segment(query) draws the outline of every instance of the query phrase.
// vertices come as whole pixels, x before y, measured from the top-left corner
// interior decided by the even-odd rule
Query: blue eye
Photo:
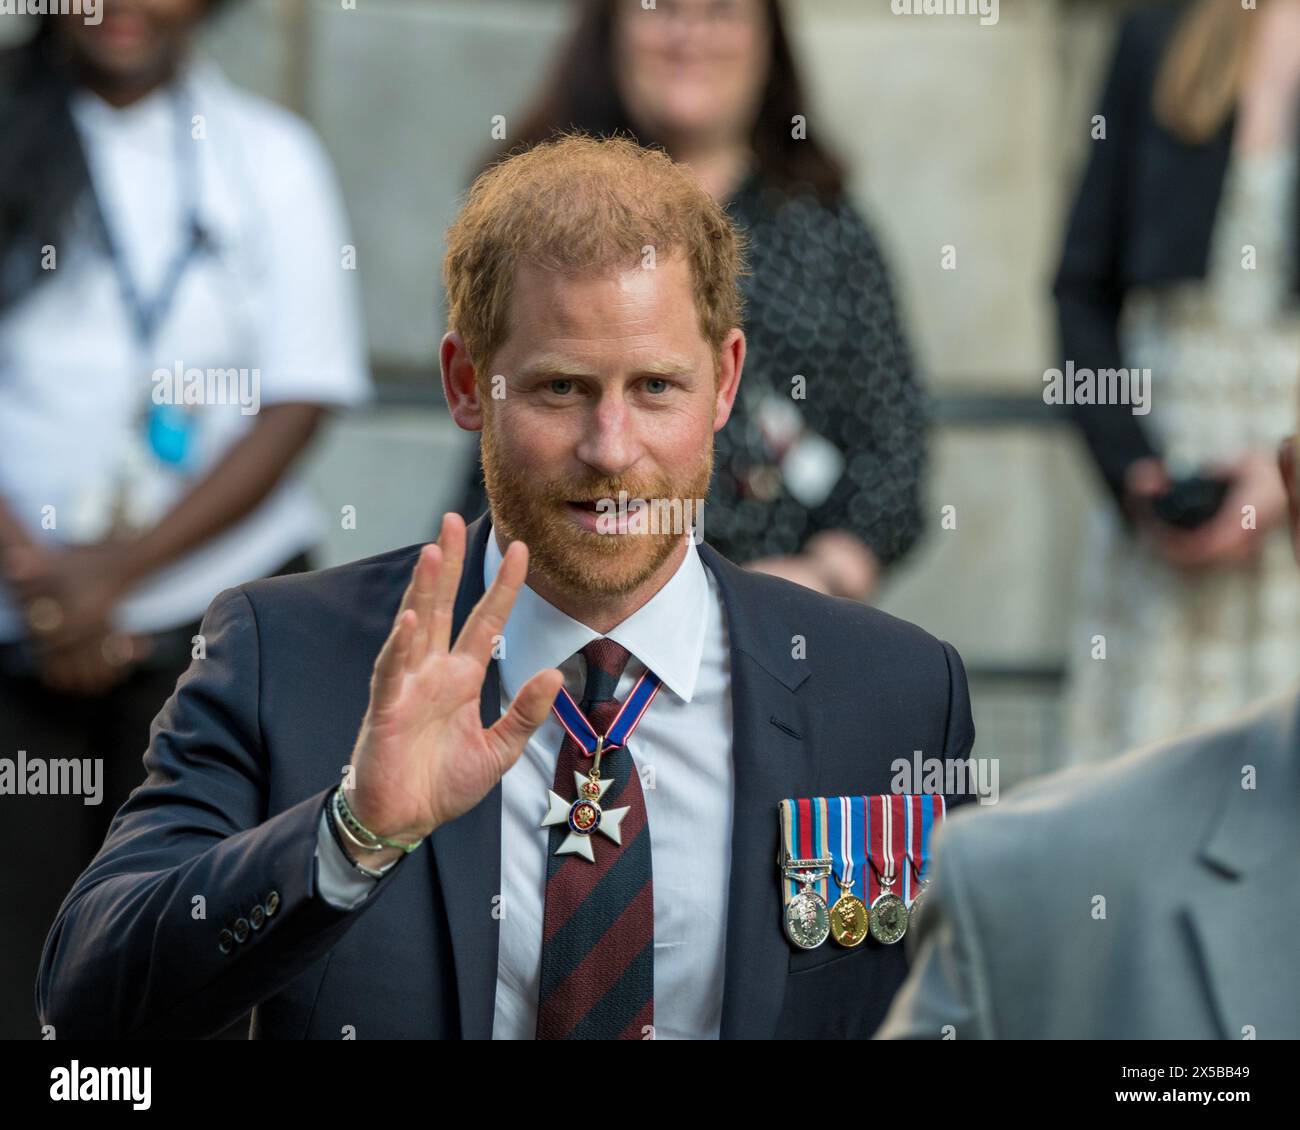
[[[653,384],[664,385],[664,391],[666,391],[668,387],[668,382],[663,378],[648,378],[647,385]],[[649,390],[653,392],[657,390]]]
[[[555,386],[572,386],[572,382],[570,379],[558,378],[548,382],[549,391],[555,392],[559,395],[563,395],[569,391],[569,387],[561,388]]]

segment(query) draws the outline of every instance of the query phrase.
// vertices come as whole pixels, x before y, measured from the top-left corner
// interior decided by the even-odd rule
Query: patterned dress
[[[725,206],[750,241],[750,273],[743,277],[747,350],[740,391],[730,420],[716,436],[714,475],[704,513],[703,537],[725,556],[742,563],[767,555],[796,554],[813,534],[826,529],[847,529],[868,544],[885,564],[894,561],[915,542],[920,528],[920,475],[924,457],[924,398],[916,383],[884,261],[862,217],[846,198],[824,203],[811,192],[787,192],[767,185],[751,172]],[[487,508],[477,457],[465,487],[461,513],[472,519]],[[803,455],[798,485],[788,481],[796,472],[785,442],[791,431],[802,437],[794,446]]]
[[[1162,562],[1125,531],[1110,504],[1095,517],[1083,560],[1079,615],[1070,642],[1070,686],[1066,703],[1067,760],[1101,760],[1178,732],[1222,719],[1255,699],[1284,691],[1300,677],[1300,580],[1285,527],[1270,533],[1257,565],[1186,573]],[[1279,440],[1295,430],[1300,369],[1300,311],[1290,285],[1294,258],[1296,152],[1287,147],[1259,155],[1235,155],[1229,163],[1211,245],[1207,277],[1129,295],[1120,325],[1127,365],[1151,369],[1151,411],[1144,421],[1171,467],[1190,468],[1235,460],[1250,450],[1276,451]],[[1105,636],[1105,658],[1093,658],[1093,636]]]

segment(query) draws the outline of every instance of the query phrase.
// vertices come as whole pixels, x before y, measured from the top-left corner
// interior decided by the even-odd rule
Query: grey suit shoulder
[[[1172,1038],[1300,1035],[1300,988],[1289,970],[1300,920],[1300,888],[1293,863],[1300,845],[1300,699],[1295,693],[1259,704],[1228,722],[1133,752],[1108,765],[1063,771],[1015,790],[997,808],[956,813],[937,836],[932,911],[919,922],[916,965],[879,1034],[883,1037],[1042,1037]]]

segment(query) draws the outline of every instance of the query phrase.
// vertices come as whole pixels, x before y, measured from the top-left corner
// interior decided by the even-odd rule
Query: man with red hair
[[[470,526],[448,513],[436,545],[413,547],[324,572],[245,586],[219,595],[205,621],[207,657],[194,663],[155,725],[144,784],[119,813],[104,848],[66,900],[47,944],[37,992],[41,1013],[63,1035],[204,1035],[253,1009],[253,1034],[274,1037],[508,1037],[579,1038],[867,1036],[906,972],[902,946],[802,949],[783,938],[778,808],[784,797],[888,794],[894,758],[909,752],[965,759],[974,735],[963,667],[952,647],[876,610],[736,567],[701,541],[714,433],[727,423],[746,356],[737,285],[742,247],[726,216],[680,164],[628,141],[570,136],[517,155],[481,176],[447,239],[450,327],[439,352],[445,397],[458,425],[482,432],[490,513]],[[645,524],[647,507],[675,520]]]

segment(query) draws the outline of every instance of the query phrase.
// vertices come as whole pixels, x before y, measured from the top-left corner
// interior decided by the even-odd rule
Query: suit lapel
[[[1274,711],[1255,732],[1259,739],[1238,758],[1224,759],[1222,787],[1228,797],[1201,854],[1203,884],[1187,903],[1187,919],[1202,952],[1209,994],[1224,1038],[1241,1039],[1248,1025],[1259,1038],[1296,1037],[1296,994],[1286,990],[1293,980],[1296,939],[1300,934],[1300,879],[1294,863],[1300,856],[1300,826],[1295,817],[1300,794],[1300,729],[1294,705]],[[1243,760],[1255,765],[1256,788],[1242,788],[1240,773]]]
[[[1300,889],[1293,862],[1277,857],[1252,876],[1211,876],[1204,891],[1189,904],[1188,915],[1203,955],[1209,990],[1223,1039],[1242,1039],[1248,1025],[1259,1038],[1296,1037],[1297,1027],[1295,993],[1285,991],[1294,978],[1296,939],[1300,932]]]
[[[499,938],[493,900],[500,890],[501,788],[499,783],[481,802],[461,817],[437,829],[431,838],[435,862],[435,877],[445,907],[454,960],[462,1038],[490,1039],[494,1020]],[[486,515],[467,527],[466,556],[454,612],[452,640],[457,640],[467,617],[484,592],[483,567],[489,525]],[[485,678],[480,703],[482,724],[487,728],[501,717],[498,663],[492,659]]]
[[[754,578],[701,542],[700,557],[717,577],[729,634],[733,728],[734,813],[727,916],[721,1038],[765,1039],[773,1036],[784,1000],[790,951],[779,926],[778,802],[808,789],[811,760],[801,737],[808,732],[808,720],[795,692],[808,676],[807,664],[791,657],[793,631],[773,605],[770,592],[745,597]],[[748,610],[761,607],[765,613],[759,618]]]

